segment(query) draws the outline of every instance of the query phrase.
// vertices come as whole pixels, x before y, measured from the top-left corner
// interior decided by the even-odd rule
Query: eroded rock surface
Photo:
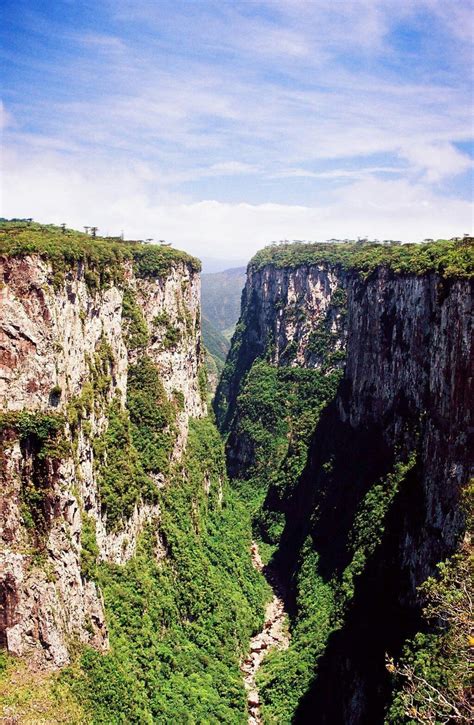
[[[84,514],[93,520],[100,559],[122,564],[134,554],[138,537],[146,523],[159,518],[159,507],[138,501],[131,516],[112,531],[107,529],[107,516],[102,507],[93,442],[108,428],[107,405],[117,398],[122,408],[126,400],[128,369],[144,353],[155,365],[169,400],[180,400],[173,457],[179,458],[186,443],[189,416],[202,417],[206,407],[199,389],[199,368],[201,364],[199,276],[187,262],[178,259],[163,276],[143,278],[136,277],[131,262],[124,262],[122,283],[91,290],[81,264],[70,266],[59,285],[50,263],[39,255],[0,258],[0,405],[3,410],[61,414],[66,420],[64,437],[71,449],[53,460],[43,460],[27,437],[22,445],[11,427],[4,425],[1,440],[2,463],[1,478],[0,556],[1,642],[12,654],[27,655],[38,664],[56,668],[69,662],[70,643],[75,639],[103,650],[109,647],[101,595],[93,581],[89,581],[81,570]],[[74,430],[67,421],[71,403],[78,399],[92,380],[91,364],[103,348],[107,351],[107,373],[102,379],[101,406],[90,406]],[[147,328],[146,344],[137,349],[127,337],[128,322],[124,316],[124,290],[131,294]],[[41,485],[41,521],[25,522],[24,488],[35,474]],[[163,475],[153,477],[157,489],[166,484]],[[165,341],[171,329],[174,338]]]

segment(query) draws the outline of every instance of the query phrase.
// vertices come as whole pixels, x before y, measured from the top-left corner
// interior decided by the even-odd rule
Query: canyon
[[[91,236],[51,226],[6,222],[0,229],[1,288],[0,349],[1,446],[0,640],[7,657],[0,689],[8,717],[28,717],[11,690],[22,665],[31,673],[28,698],[40,698],[47,677],[57,690],[56,702],[74,703],[74,714],[57,721],[94,722],[364,723],[407,722],[410,706],[429,722],[422,691],[407,692],[402,674],[418,652],[436,668],[448,665],[435,647],[448,630],[425,618],[423,584],[465,546],[469,513],[465,496],[472,473],[472,240],[406,246],[298,244],[264,248],[249,263],[240,316],[211,409],[201,337],[199,260],[169,248]],[[458,667],[452,674],[459,693],[465,688]],[[442,715],[449,718],[457,703],[449,698]],[[468,704],[461,704],[461,716],[468,722]]]

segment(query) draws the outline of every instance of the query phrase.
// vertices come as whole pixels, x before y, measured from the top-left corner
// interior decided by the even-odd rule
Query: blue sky
[[[4,0],[2,26],[4,172],[2,213],[7,216],[32,216],[41,221],[65,222],[74,227],[95,223],[105,233],[125,232],[127,236],[164,238],[199,255],[244,258],[272,239],[365,236],[411,240],[465,233],[472,228],[472,8],[465,0],[207,0],[53,0]]]

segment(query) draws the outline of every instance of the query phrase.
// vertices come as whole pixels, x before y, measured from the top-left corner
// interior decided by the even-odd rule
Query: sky
[[[128,238],[162,238],[197,255],[243,260],[270,241],[282,239],[374,238],[410,241],[459,235],[472,231],[473,171],[473,12],[469,0],[68,0],[3,0],[0,30],[2,73],[2,215],[66,224],[73,229],[95,224],[103,234],[124,234]]]

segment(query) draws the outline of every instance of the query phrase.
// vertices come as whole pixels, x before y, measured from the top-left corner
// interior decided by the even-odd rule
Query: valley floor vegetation
[[[94,519],[83,516],[81,569],[83,576],[96,582],[103,593],[110,640],[110,652],[103,654],[78,644],[73,664],[58,674],[44,677],[29,675],[27,666],[6,655],[1,662],[0,689],[4,711],[33,717],[35,712],[50,712],[51,722],[102,723],[204,722],[247,723],[246,698],[239,664],[253,633],[261,627],[265,601],[269,596],[269,588],[250,560],[251,535],[250,518],[244,505],[230,489],[226,478],[222,442],[213,422],[209,419],[192,420],[185,457],[169,469],[169,484],[153,494],[161,515],[140,536],[136,554],[124,566],[99,562]],[[143,482],[143,470],[160,464],[148,457],[158,450],[148,443],[150,436],[149,424],[126,423],[132,427],[126,434],[112,414],[108,431],[109,459],[112,463],[125,442],[124,454],[139,456],[142,468],[137,472],[123,465],[112,474],[138,486]],[[35,436],[44,459],[61,454],[51,449],[60,426],[56,418],[19,415],[9,417],[4,423],[9,430],[15,425],[21,435]],[[120,489],[108,484],[104,489],[107,511],[126,515]],[[36,500],[29,498],[26,503],[37,521]],[[44,496],[44,490],[36,489],[37,498]],[[135,400],[132,386],[129,400]],[[136,401],[130,408],[136,412]],[[114,497],[119,502],[115,510]]]

